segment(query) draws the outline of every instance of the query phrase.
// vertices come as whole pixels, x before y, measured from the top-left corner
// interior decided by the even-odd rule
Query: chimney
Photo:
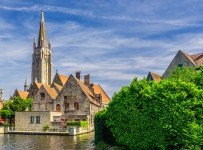
[[[81,71],[77,71],[76,74],[76,78],[80,80],[80,77]]]
[[[88,75],[84,75],[84,84],[87,86],[89,86],[90,82],[90,74],[86,74]]]

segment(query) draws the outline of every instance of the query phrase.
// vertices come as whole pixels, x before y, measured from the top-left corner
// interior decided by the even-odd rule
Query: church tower
[[[33,46],[33,52],[34,50],[32,57],[32,75],[31,80],[32,82],[37,81],[37,82],[50,85],[51,84],[52,76],[52,61],[51,46],[51,42],[47,43],[46,39],[45,24],[44,15],[43,11],[41,11],[41,15],[39,31],[38,41],[37,44],[35,39],[34,37]]]

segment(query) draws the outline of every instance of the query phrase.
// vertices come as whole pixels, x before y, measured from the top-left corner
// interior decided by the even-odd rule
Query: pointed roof
[[[45,27],[44,14],[42,10],[41,12],[40,26],[39,30],[38,43],[38,47],[43,47],[47,45],[46,42],[46,34]]]
[[[67,82],[68,78],[68,77],[64,75],[58,74],[59,78],[63,85]]]
[[[180,50],[178,51],[181,52],[193,65],[196,66],[196,64],[192,57],[190,56],[192,55],[187,54],[187,53]]]
[[[58,93],[62,90],[62,86],[58,85],[58,84],[53,82],[53,87],[55,87],[58,92]]]
[[[28,96],[29,92],[21,91],[16,89],[16,91],[14,95],[14,96],[18,96],[22,98],[22,99],[26,99]]]
[[[161,76],[155,73],[151,72],[149,72],[147,78],[149,81],[150,79],[156,82],[159,82],[161,80]]]
[[[23,85],[28,85],[27,80],[27,79],[26,77],[25,84]]]
[[[36,82],[33,83],[37,86],[37,87],[39,90],[42,85],[42,83]]]
[[[56,95],[58,95],[55,89],[50,87],[49,85],[45,84],[43,84],[41,88],[43,88],[44,87],[53,100],[54,99],[58,96]]]
[[[99,106],[100,106],[100,103],[94,99],[94,94],[90,91],[89,87],[86,86],[83,82],[72,75],[70,75],[70,79],[71,77],[71,76],[76,80],[78,84],[81,88],[82,90],[90,101],[91,102]]]
[[[203,53],[196,54],[190,55],[185,52],[184,52],[180,50],[181,53],[192,63],[195,67],[199,67],[199,66],[203,65]]]
[[[93,87],[95,94],[101,94],[102,98],[102,103],[109,103],[111,101],[107,94],[106,93],[99,84],[94,84]]]

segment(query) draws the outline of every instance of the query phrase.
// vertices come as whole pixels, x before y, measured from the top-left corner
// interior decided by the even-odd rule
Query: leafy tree
[[[12,117],[13,116],[13,112],[10,110],[0,110],[1,117],[4,119],[7,119]]]
[[[155,83],[152,81],[141,80],[139,81],[135,78],[129,86],[125,86],[119,92],[114,95],[105,115],[106,115],[106,124],[110,129],[118,144],[127,146],[131,149],[176,149],[187,148],[189,149],[199,147],[203,144],[202,128],[203,124],[203,91],[200,87],[202,82],[197,82],[202,80],[203,75],[201,67],[198,71],[191,68],[184,68],[177,68],[173,73],[170,78],[163,80],[159,83]]]
[[[23,99],[19,97],[14,97],[13,100],[10,100],[6,101],[2,109],[0,115],[1,113],[2,118],[6,118],[5,119],[14,117],[16,111],[25,111],[26,109],[31,110],[32,99],[29,98],[24,100],[25,99]]]

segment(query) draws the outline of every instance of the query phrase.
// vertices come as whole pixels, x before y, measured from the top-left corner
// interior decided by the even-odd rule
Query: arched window
[[[56,111],[58,112],[62,111],[61,110],[60,104],[57,104],[56,107]]]
[[[79,108],[79,103],[78,102],[74,102],[74,106],[75,110],[78,110]]]

